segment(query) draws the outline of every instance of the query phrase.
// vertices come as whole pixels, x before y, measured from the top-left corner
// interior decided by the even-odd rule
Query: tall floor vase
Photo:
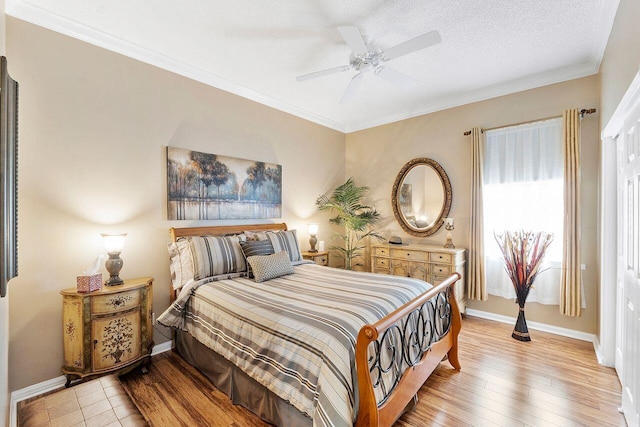
[[[524,309],[527,296],[529,292],[529,287],[520,287],[516,286],[517,300],[519,307],[519,311],[515,326],[512,335],[514,339],[522,341],[531,341],[531,339],[526,322]]]

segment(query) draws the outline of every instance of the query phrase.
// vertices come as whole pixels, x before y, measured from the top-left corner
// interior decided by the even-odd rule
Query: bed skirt
[[[226,359],[204,345],[198,341],[186,332],[177,331],[175,335],[175,347],[177,351],[186,361],[204,374],[215,386],[229,397],[233,404],[242,406],[255,414],[265,421],[278,426],[312,426],[312,420],[294,407],[254,380]]]

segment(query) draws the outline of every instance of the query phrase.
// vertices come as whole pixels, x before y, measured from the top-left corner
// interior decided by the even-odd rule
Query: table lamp
[[[109,257],[105,263],[105,266],[110,275],[109,279],[105,283],[106,286],[120,285],[124,283],[122,279],[119,278],[119,273],[123,265],[123,261],[120,257],[120,254],[124,246],[124,242],[126,233],[120,234],[103,234],[102,235],[105,247]]]
[[[309,252],[318,252],[318,251],[315,246],[316,246],[317,240],[316,236],[318,232],[319,227],[318,224],[313,223],[307,225],[310,236],[309,242],[310,244],[310,248]]]

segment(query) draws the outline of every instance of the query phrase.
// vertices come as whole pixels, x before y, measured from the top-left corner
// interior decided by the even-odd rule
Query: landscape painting
[[[181,148],[167,147],[167,178],[168,220],[215,220],[280,218],[282,214],[282,166],[275,164],[199,152]]]

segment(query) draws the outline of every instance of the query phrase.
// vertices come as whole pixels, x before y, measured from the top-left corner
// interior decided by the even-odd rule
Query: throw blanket
[[[294,266],[294,274],[261,283],[242,277],[238,277],[206,283],[198,282],[183,291],[178,299],[157,319],[161,324],[187,331],[204,344],[229,360],[261,384],[311,418],[315,426],[352,426],[356,416],[357,404],[355,361],[355,345],[358,332],[363,325],[375,322],[430,288],[429,284],[419,280],[393,276],[354,272],[308,264]]]

